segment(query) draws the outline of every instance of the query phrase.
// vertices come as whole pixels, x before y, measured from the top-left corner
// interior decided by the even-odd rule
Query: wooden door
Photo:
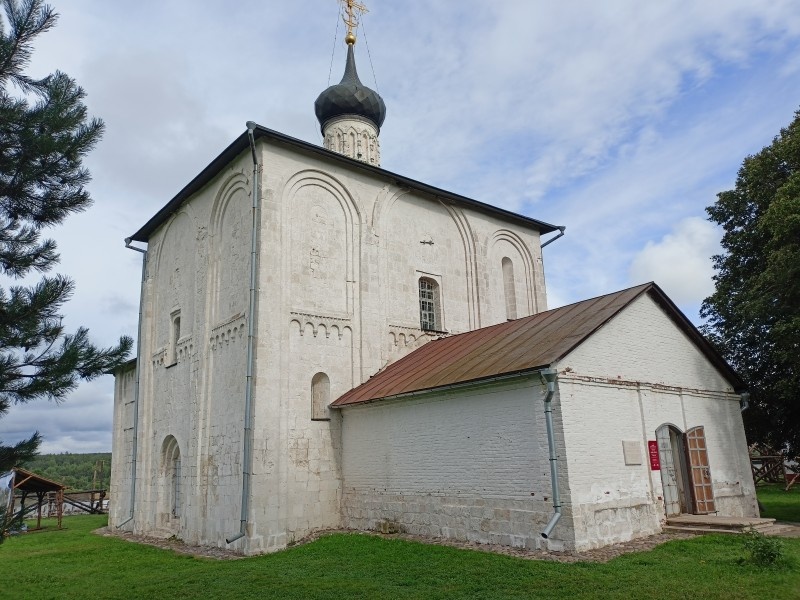
[[[707,514],[716,512],[705,437],[704,428],[700,426],[688,430],[684,436],[691,488],[694,514]]]
[[[665,510],[667,517],[681,515],[680,492],[677,477],[677,466],[674,462],[674,457],[669,426],[665,425],[657,430],[656,435],[659,452],[663,494],[665,506]]]

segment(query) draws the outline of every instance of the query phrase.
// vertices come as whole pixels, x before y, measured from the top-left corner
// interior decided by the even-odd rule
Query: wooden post
[[[56,494],[57,511],[58,527],[60,530],[62,527],[63,505],[63,489],[59,489]]]
[[[42,507],[44,499],[46,492],[36,492],[38,504],[37,509],[37,529],[41,529]]]

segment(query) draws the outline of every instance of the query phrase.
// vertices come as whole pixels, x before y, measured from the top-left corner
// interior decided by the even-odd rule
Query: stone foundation
[[[387,493],[376,490],[367,491],[350,488],[344,491],[342,505],[344,528],[378,531],[384,533],[405,533],[485,544],[496,544],[519,548],[559,551],[572,549],[574,545],[569,541],[573,535],[570,518],[564,516],[549,540],[543,540],[540,534],[552,514],[552,507],[548,502],[510,497],[484,497]]]

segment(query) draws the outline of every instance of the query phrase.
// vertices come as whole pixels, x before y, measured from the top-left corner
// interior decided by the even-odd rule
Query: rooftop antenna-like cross
[[[368,12],[366,6],[356,0],[339,0],[342,5],[344,11],[343,20],[348,29],[345,38],[345,42],[349,45],[354,45],[356,41],[355,30],[358,26],[358,18],[364,13]]]

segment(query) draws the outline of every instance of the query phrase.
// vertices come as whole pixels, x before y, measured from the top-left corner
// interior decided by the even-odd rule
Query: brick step
[[[717,529],[695,526],[675,526],[667,525],[662,528],[663,532],[685,533],[706,534],[726,534],[737,535],[743,533],[741,530],[727,529]]]
[[[667,519],[666,526],[671,527],[698,529],[708,530],[716,532],[724,532],[728,531],[737,532],[742,532],[752,529],[758,531],[767,530],[775,524],[775,519],[769,518],[744,518],[722,517],[699,515],[683,515],[683,516]]]
[[[731,528],[716,528],[697,526],[687,526],[667,525],[663,527],[663,532],[674,532],[704,534],[727,534],[736,535],[745,533],[749,528],[741,528],[737,529]],[[777,524],[775,525],[754,527],[755,530],[764,535],[771,536],[781,536],[788,533],[794,532],[796,528],[791,526]]]
[[[761,532],[763,532],[775,527],[774,520],[773,523],[765,524],[760,524],[754,525],[747,527],[743,527],[744,531],[751,529]]]
[[[793,533],[797,531],[798,527],[789,525],[785,525],[777,523],[776,524],[766,528],[757,530],[765,535],[775,535],[780,536],[784,534]]]

